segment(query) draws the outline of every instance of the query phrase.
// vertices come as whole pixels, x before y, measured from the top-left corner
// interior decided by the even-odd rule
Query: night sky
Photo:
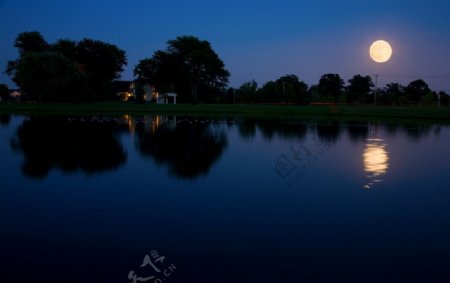
[[[310,85],[317,83],[321,75],[328,73],[339,73],[346,81],[355,74],[369,75],[380,74],[380,85],[390,82],[400,82],[404,84],[418,78],[424,78],[434,90],[450,90],[450,1],[446,0],[312,0],[308,1],[292,0],[217,0],[213,1],[199,0],[40,0],[0,0],[0,67],[3,72],[7,61],[14,59],[19,55],[13,44],[18,32],[39,30],[50,44],[61,38],[77,40],[87,37],[115,44],[127,52],[128,62],[122,79],[132,79],[132,70],[139,59],[152,56],[154,51],[166,48],[166,41],[181,35],[193,35],[210,42],[231,73],[230,86],[237,87],[244,82],[255,79],[260,85],[286,74],[295,74]],[[393,58],[388,63],[378,64],[371,61],[368,52],[370,43],[378,39],[384,39],[390,42],[394,50]],[[1,72],[0,81],[13,87],[12,82]]]

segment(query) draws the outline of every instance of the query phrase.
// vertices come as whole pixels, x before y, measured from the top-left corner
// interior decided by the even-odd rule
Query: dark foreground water
[[[450,127],[379,123],[276,121],[255,119],[168,117],[77,118],[61,117],[17,117],[1,116],[0,124],[0,282],[166,282],[416,282],[450,282]]]

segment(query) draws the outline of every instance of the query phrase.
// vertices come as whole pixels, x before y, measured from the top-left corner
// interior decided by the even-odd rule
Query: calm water
[[[257,119],[166,117],[80,118],[58,117],[17,117],[1,116],[0,125],[0,282],[237,282],[450,282],[450,188],[449,183],[450,127],[356,122],[306,122],[291,120],[276,121]]]

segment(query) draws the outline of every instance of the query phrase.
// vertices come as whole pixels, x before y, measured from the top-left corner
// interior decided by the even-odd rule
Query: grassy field
[[[390,120],[394,119],[423,121],[450,124],[450,107],[427,107],[405,106],[360,106],[338,105],[314,105],[306,106],[284,105],[251,105],[187,104],[170,105],[138,104],[128,102],[108,102],[104,103],[68,104],[12,103],[14,104],[0,104],[0,114],[35,115],[103,115],[118,116],[126,114],[135,115],[165,114],[169,115],[214,116],[247,116],[256,117],[279,118],[283,117],[288,118],[341,119],[364,120]]]

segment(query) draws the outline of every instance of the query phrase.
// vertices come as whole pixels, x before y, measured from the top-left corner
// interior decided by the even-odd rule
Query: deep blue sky
[[[365,75],[381,74],[380,84],[393,81],[407,83],[416,78],[423,78],[436,90],[450,90],[450,0],[379,0],[375,1],[359,0],[225,0],[208,1],[204,0],[40,0],[0,0],[0,67],[3,71],[6,61],[17,58],[17,51],[12,46],[15,38],[19,32],[36,30],[42,33],[49,43],[61,38],[79,40],[85,37],[102,40],[115,44],[127,52],[129,63],[123,75],[123,79],[132,79],[132,69],[139,60],[145,57],[151,57],[154,51],[165,48],[168,40],[180,35],[194,35],[209,41],[231,72],[230,85],[236,87],[246,81],[254,79],[261,84],[285,74],[295,74],[309,84],[317,83],[321,75],[328,73],[338,73],[346,80],[358,73]],[[394,51],[393,59],[385,64],[377,64],[371,61],[368,54],[370,43],[377,39],[385,39],[392,44]],[[12,85],[8,78],[2,73],[0,81]]]

